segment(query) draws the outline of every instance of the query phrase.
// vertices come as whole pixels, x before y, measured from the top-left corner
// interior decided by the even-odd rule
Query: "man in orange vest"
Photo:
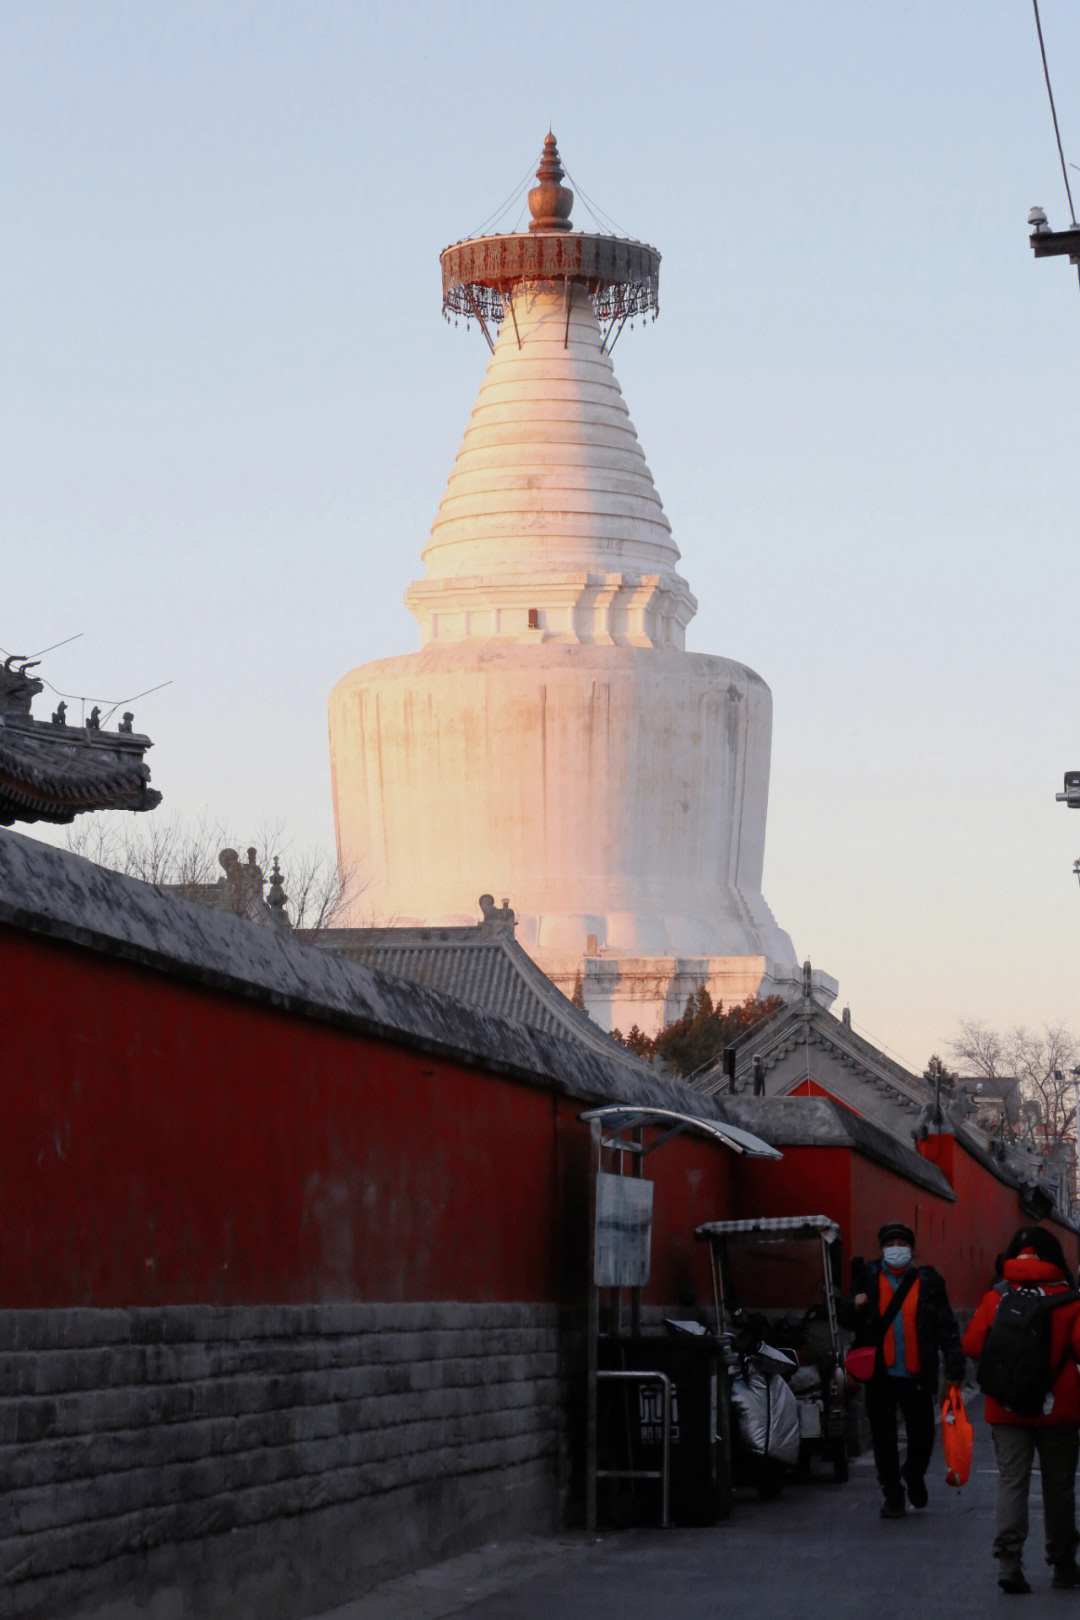
[[[928,1499],[925,1478],[933,1447],[940,1358],[944,1359],[944,1374],[949,1387],[961,1388],[965,1363],[957,1323],[949,1302],[944,1279],[932,1266],[912,1266],[915,1233],[903,1222],[889,1222],[878,1231],[882,1258],[864,1267],[856,1291],[841,1316],[855,1331],[855,1344],[878,1346],[873,1376],[864,1386],[877,1472],[884,1499],[880,1516],[891,1520],[904,1517],[908,1500],[915,1509],[924,1508]],[[906,1457],[900,1465],[898,1426],[902,1415],[906,1434]]]

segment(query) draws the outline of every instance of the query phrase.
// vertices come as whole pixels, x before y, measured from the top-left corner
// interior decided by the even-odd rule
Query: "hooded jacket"
[[[1028,1426],[1080,1425],[1080,1299],[1051,1312],[1051,1367],[1065,1361],[1052,1387],[1053,1405],[1050,1413],[1024,1416],[1011,1412],[989,1396],[985,1396],[985,1415],[987,1422]],[[1071,1293],[1068,1279],[1056,1266],[1040,1259],[1029,1249],[1014,1259],[1005,1261],[1003,1269],[1004,1278],[1010,1287],[1037,1287],[1048,1297]],[[977,1361],[1003,1294],[992,1288],[984,1296],[963,1337],[963,1351]]]

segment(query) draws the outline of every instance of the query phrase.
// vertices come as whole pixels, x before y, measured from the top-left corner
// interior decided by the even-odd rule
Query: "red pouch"
[[[877,1356],[877,1346],[865,1346],[850,1349],[845,1356],[845,1369],[849,1377],[860,1383],[868,1382],[873,1375]]]
[[[973,1429],[967,1416],[959,1391],[952,1389],[942,1408],[942,1438],[946,1467],[946,1484],[960,1488],[967,1483],[970,1475],[973,1444]]]

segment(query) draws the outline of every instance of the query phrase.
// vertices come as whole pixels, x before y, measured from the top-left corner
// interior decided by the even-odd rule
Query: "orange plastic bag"
[[[970,1475],[973,1445],[973,1430],[958,1390],[952,1389],[942,1408],[942,1438],[946,1467],[946,1484],[960,1488],[967,1483]]]

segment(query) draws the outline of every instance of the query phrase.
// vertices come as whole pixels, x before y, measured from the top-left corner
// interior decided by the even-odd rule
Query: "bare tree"
[[[964,1065],[970,1074],[992,1080],[1014,1077],[1005,1059],[1003,1038],[979,1020],[961,1019],[958,1035],[948,1043],[948,1049],[954,1060]]]
[[[1075,1071],[1080,1063],[1080,1042],[1062,1025],[1044,1027],[1039,1033],[1019,1026],[1009,1032],[996,1032],[979,1020],[961,1020],[957,1037],[948,1044],[953,1060],[963,1065],[967,1073],[996,1084],[1003,1094],[1014,1084],[1019,1103],[1011,1121],[1014,1134],[1048,1155],[1075,1133]]]
[[[328,926],[334,910],[363,891],[348,872],[343,881],[335,862],[321,851],[297,851],[280,823],[262,822],[251,845],[231,838],[225,827],[205,815],[192,827],[174,818],[143,817],[135,827],[109,814],[85,817],[67,833],[67,848],[99,865],[152,884],[197,894],[221,881],[221,853],[241,847],[253,851],[264,878],[270,879],[275,857],[279,862],[291,922],[295,929],[318,930]]]
[[[100,865],[154,885],[189,886],[212,883],[218,875],[218,853],[226,841],[223,830],[205,817],[192,829],[177,820],[150,816],[134,825],[109,813],[87,816],[67,831],[66,848]]]
[[[1075,1086],[1073,1072],[1080,1058],[1080,1048],[1075,1038],[1063,1026],[1047,1027],[1040,1033],[1030,1033],[1022,1028],[1015,1031],[1013,1056],[1020,1088],[1024,1098],[1022,1113],[1030,1123],[1028,1132],[1038,1144],[1045,1144],[1048,1150],[1072,1136],[1075,1128]]]

